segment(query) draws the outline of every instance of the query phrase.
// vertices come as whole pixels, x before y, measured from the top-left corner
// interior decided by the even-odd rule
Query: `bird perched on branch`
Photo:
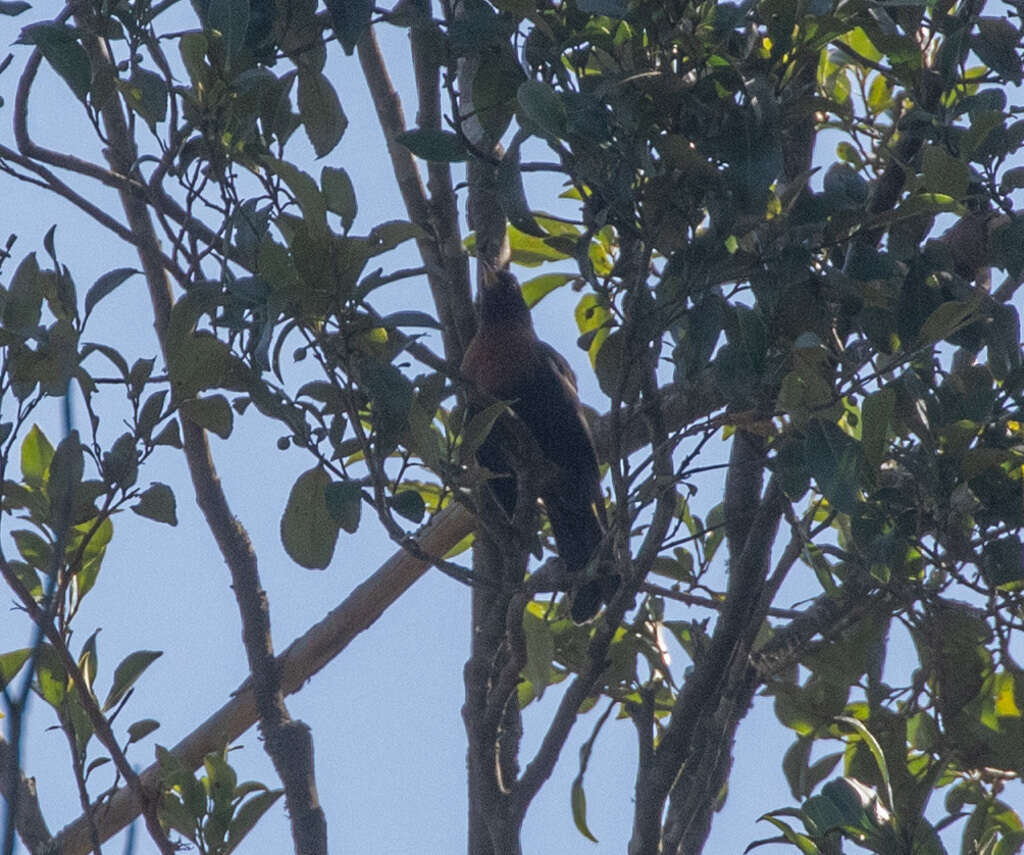
[[[570,573],[581,574],[595,556],[603,538],[605,517],[598,462],[593,442],[577,393],[575,376],[565,359],[549,345],[538,339],[516,278],[507,271],[485,274],[480,289],[478,329],[465,354],[461,372],[472,384],[478,400],[486,395],[506,402],[532,435],[540,452],[542,472],[535,473],[539,495],[546,509],[560,557]],[[517,478],[503,438],[507,433],[494,428],[478,449],[477,462],[499,476],[489,481],[495,497],[511,519],[517,500]],[[592,619],[614,591],[618,578],[601,574],[572,584],[570,615],[578,624]]]

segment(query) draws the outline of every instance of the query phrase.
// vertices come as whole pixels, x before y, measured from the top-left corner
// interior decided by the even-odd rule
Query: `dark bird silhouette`
[[[570,573],[580,573],[587,567],[602,541],[605,518],[598,463],[593,441],[577,394],[575,376],[565,359],[547,344],[538,339],[515,277],[506,271],[485,275],[480,291],[478,331],[466,351],[461,371],[478,393],[475,409],[479,409],[479,393],[509,402],[511,409],[531,432],[543,458],[544,471],[536,477],[540,495],[548,515],[560,557]],[[489,481],[493,493],[510,518],[515,510],[518,486],[504,441],[500,421],[477,450],[478,463],[500,476]],[[570,616],[579,624],[593,618],[616,587],[617,577],[599,576],[572,587]]]

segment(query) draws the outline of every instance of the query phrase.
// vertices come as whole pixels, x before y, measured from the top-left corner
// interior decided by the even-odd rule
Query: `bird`
[[[532,435],[542,458],[543,471],[536,479],[560,557],[569,573],[581,575],[600,549],[606,526],[601,476],[593,439],[578,396],[575,373],[558,351],[538,338],[516,277],[506,270],[484,272],[479,290],[479,325],[462,361],[461,372],[470,385],[469,409],[479,411],[484,399],[502,399]],[[515,510],[518,485],[506,443],[509,433],[493,428],[475,452],[479,464],[498,476],[487,482],[500,506],[511,519]],[[569,614],[580,625],[593,619],[614,592],[619,579],[598,564],[598,575],[571,583]]]

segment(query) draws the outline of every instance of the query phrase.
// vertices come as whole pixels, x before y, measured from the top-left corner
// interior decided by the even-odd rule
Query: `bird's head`
[[[496,271],[485,269],[480,281],[479,298],[480,319],[482,324],[519,324],[532,327],[530,313],[522,296],[519,284],[515,276],[507,270]]]

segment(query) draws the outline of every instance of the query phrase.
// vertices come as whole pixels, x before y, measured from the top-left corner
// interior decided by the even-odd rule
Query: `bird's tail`
[[[602,572],[595,578],[586,581],[570,594],[570,616],[575,624],[584,624],[595,618],[604,604],[609,602],[617,590],[622,579],[618,574],[607,572]]]
[[[593,619],[618,588],[620,577],[610,572],[603,561],[598,564],[596,577],[581,579],[600,547],[604,534],[595,505],[582,502],[579,496],[567,491],[560,491],[555,494],[544,494],[544,500],[559,554],[569,574],[576,574],[580,581],[572,581],[570,596],[570,614],[575,623],[584,623]]]

